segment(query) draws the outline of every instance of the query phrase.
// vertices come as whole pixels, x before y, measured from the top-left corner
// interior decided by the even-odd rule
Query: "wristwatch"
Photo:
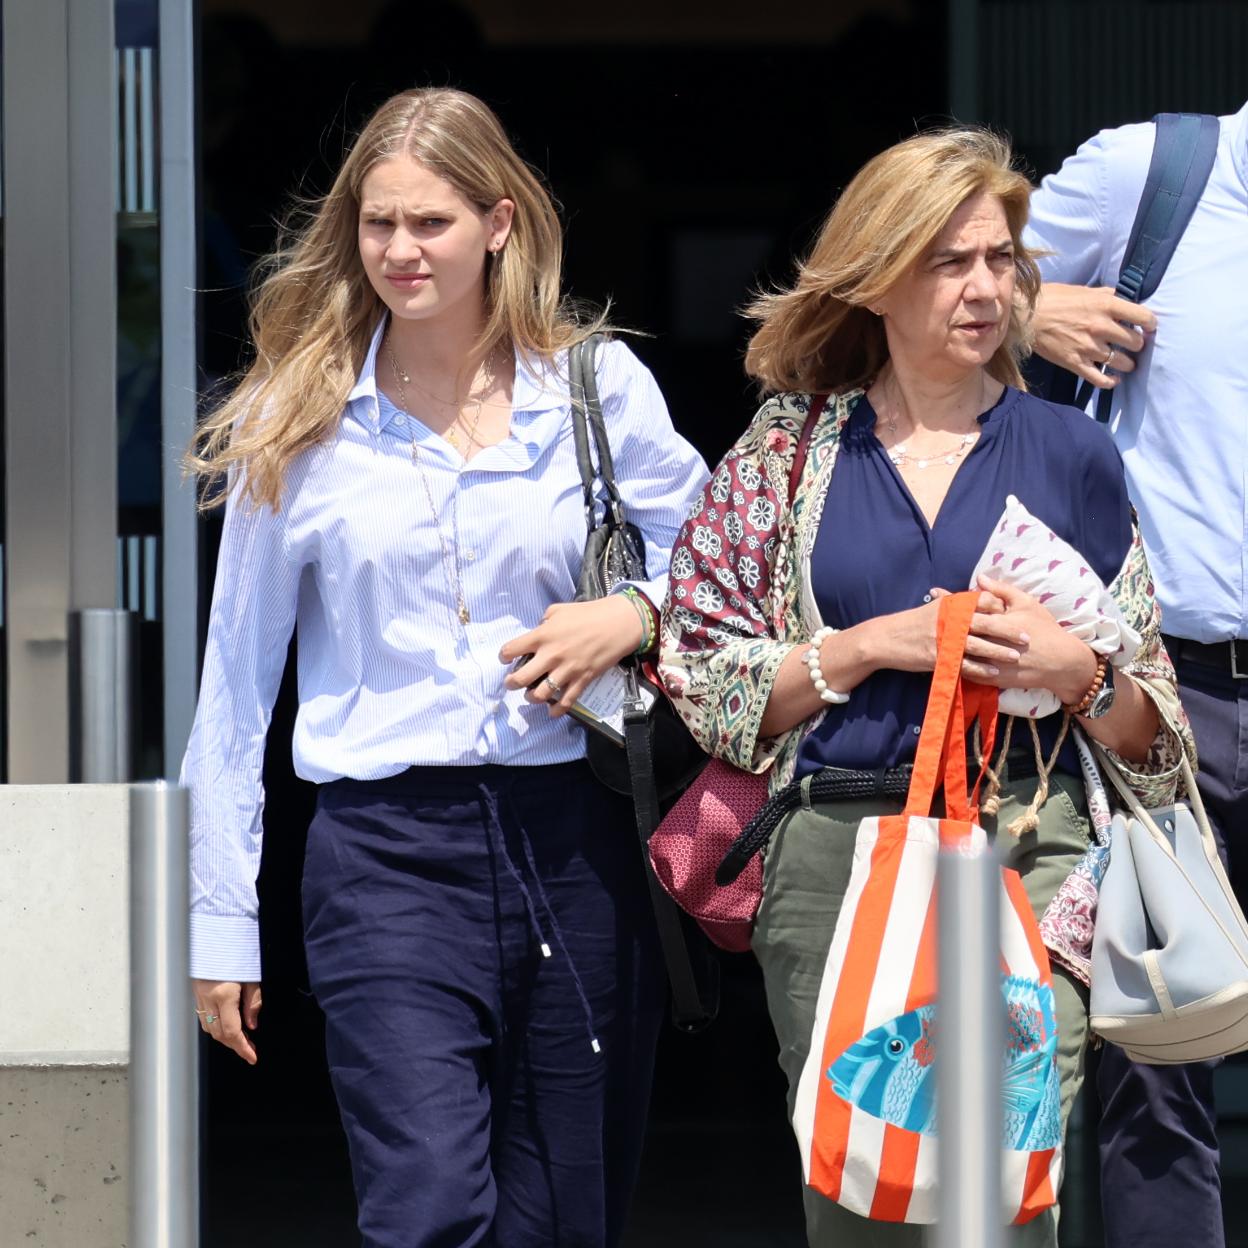
[[[1099,719],[1108,713],[1114,703],[1115,695],[1113,668],[1112,664],[1106,663],[1104,667],[1101,687],[1097,691],[1090,704],[1082,714],[1089,719]]]

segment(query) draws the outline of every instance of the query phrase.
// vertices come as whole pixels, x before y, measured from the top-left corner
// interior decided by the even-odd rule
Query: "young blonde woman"
[[[766,854],[764,892],[753,939],[793,1101],[807,1052],[824,963],[850,875],[857,825],[863,817],[901,811],[930,685],[940,592],[964,589],[1010,494],[1084,555],[1145,641],[1131,663],[1117,671],[1112,699],[1098,696],[1108,676],[1094,651],[1060,626],[1040,601],[1006,584],[984,581],[963,673],[980,684],[1052,690],[1066,708],[1039,722],[1036,750],[1001,750],[999,810],[983,819],[990,835],[998,828],[1038,917],[1089,847],[1087,805],[1073,746],[1057,749],[1072,719],[1107,749],[1146,805],[1172,801],[1181,754],[1192,751],[1116,449],[1104,430],[1075,410],[1044,403],[1023,391],[1017,360],[1039,273],[1021,241],[1030,189],[997,136],[970,129],[919,136],[885,151],[860,170],[835,206],[792,288],[760,300],[746,368],[771,396],[715,473],[676,544],[662,650],[664,681],[705,749],[746,770],[771,773],[771,790],[826,768],[874,782],[878,798],[808,803],[781,822]],[[922,1227],[865,1220],[805,1187],[808,1238],[813,1248],[918,1248]],[[1080,1085],[1087,1019],[1082,985],[1061,966],[1054,966],[1063,1113]],[[796,531],[785,558],[777,533],[788,504],[788,472],[815,393],[828,395],[795,496]],[[1050,1210],[1007,1234],[1010,1244],[1056,1247],[1056,1216]]]
[[[663,594],[668,551],[706,468],[674,430],[652,376],[619,342],[600,353],[599,383],[620,489],[647,545],[649,582],[635,595],[572,603],[586,530],[570,422],[565,350],[589,332],[560,302],[560,228],[550,198],[481,100],[453,90],[415,90],[384,103],[358,137],[329,193],[276,256],[253,304],[254,366],[202,434],[195,466],[228,494],[199,707],[182,774],[192,793],[192,975],[201,1028],[252,1064],[261,996],[255,881],[260,853],[263,745],[291,631],[299,636],[299,709],[293,742],[296,771],[320,785],[302,887],[310,983],[326,1015],[329,1066],[349,1144],[365,1248],[599,1246],[617,1243],[640,1151],[663,984],[629,805],[597,785],[584,763],[585,731],[565,714],[587,682],[654,636],[644,617]]]

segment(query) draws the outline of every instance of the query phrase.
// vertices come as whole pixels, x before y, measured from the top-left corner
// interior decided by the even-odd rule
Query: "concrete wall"
[[[46,786],[0,786],[0,1242],[7,1248],[125,1248],[127,1241],[129,958],[128,935],[128,790],[123,786]]]

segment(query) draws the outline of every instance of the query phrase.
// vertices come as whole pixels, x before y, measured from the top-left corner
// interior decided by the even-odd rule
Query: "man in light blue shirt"
[[[1045,282],[1035,320],[1037,354],[1113,392],[1111,429],[1123,459],[1163,612],[1163,628],[1200,753],[1202,796],[1225,844],[1241,900],[1248,891],[1248,665],[1248,103],[1237,114],[1221,118],[1218,153],[1207,185],[1157,291],[1143,307],[1114,298],[1113,291],[1149,166],[1155,130],[1152,122],[1103,131],[1082,147],[1032,195],[1028,246],[1050,253],[1039,260]],[[1104,1047],[1099,1073],[1103,1204],[1108,1248],[1188,1243],[1217,1248],[1224,1244],[1211,1064],[1151,1068],[1132,1064],[1113,1046]]]

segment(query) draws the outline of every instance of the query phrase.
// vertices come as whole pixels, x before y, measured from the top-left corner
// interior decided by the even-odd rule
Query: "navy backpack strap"
[[[1217,116],[1165,113],[1155,117],[1156,133],[1152,160],[1115,291],[1119,297],[1142,303],[1155,292],[1203,192],[1216,157],[1220,128]]]
[[[1150,164],[1115,289],[1116,297],[1141,303],[1156,291],[1203,192],[1216,157],[1220,128],[1217,116],[1183,113],[1163,113],[1154,117],[1155,137]],[[1107,424],[1112,404],[1112,390],[1099,391],[1095,417]],[[1084,407],[1093,389],[1089,382],[1081,382],[1075,398],[1075,406]]]

